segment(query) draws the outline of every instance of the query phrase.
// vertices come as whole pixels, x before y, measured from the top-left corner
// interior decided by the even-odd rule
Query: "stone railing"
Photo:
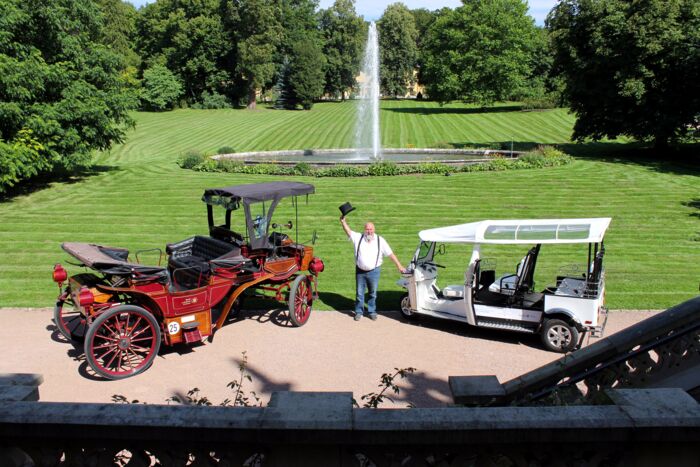
[[[502,384],[493,376],[461,376],[448,378],[455,403],[473,406],[523,405],[543,403],[549,405],[559,403],[594,403],[605,402],[604,390],[612,388],[638,388],[671,387],[684,389],[696,398],[700,397],[700,296],[676,306],[557,360]]]
[[[148,466],[152,465],[289,466],[433,466],[655,465],[696,466],[700,432],[700,405],[685,392],[678,389],[609,390],[612,404],[601,406],[520,407],[409,409],[353,409],[351,393],[274,393],[267,407],[261,408],[37,402],[10,398],[0,402],[0,466],[110,465]]]

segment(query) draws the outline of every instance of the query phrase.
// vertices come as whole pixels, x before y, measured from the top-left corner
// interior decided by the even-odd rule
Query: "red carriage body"
[[[317,296],[317,275],[323,271],[323,262],[313,255],[313,246],[299,243],[278,231],[269,234],[269,228],[293,227],[292,220],[281,226],[271,223],[273,212],[282,198],[293,197],[296,212],[296,197],[313,193],[313,185],[293,182],[271,182],[206,190],[202,199],[207,206],[210,236],[194,236],[166,246],[167,267],[146,265],[130,261],[129,250],[84,243],[63,243],[62,248],[92,271],[69,277],[60,263],[54,267],[53,278],[61,290],[54,312],[54,320],[61,334],[72,341],[83,341],[88,362],[97,374],[110,379],[126,378],[144,371],[151,365],[161,345],[194,344],[212,336],[240,306],[243,293],[250,290],[288,301],[289,319],[294,326],[302,326],[309,318],[313,301]],[[231,213],[240,208],[245,211],[245,234],[232,230]],[[217,206],[224,209],[225,222],[219,226],[214,224],[214,210]],[[261,214],[254,215],[255,209],[261,207]]]

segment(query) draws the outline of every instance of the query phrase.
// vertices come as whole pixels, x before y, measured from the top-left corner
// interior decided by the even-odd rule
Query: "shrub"
[[[397,175],[401,174],[401,171],[397,164],[393,162],[384,161],[370,164],[367,170],[369,175],[376,176],[390,176]]]
[[[208,158],[202,152],[195,150],[189,150],[182,155],[178,158],[177,163],[181,168],[186,169],[193,169],[204,162]]]
[[[179,97],[182,93],[182,84],[179,78],[167,68],[162,65],[154,65],[143,72],[143,87],[141,93],[141,99],[145,107],[152,110],[161,111],[173,108]]]
[[[224,147],[220,147],[217,151],[217,154],[231,154],[236,152],[234,147],[229,146],[222,146]]]
[[[308,176],[313,174],[313,169],[310,164],[304,162],[300,162],[294,166],[294,171],[297,175]]]
[[[232,108],[231,104],[227,97],[214,91],[212,92],[204,91],[201,96],[201,102],[198,102],[192,105],[192,108],[199,109],[215,109]]]
[[[455,149],[454,145],[448,142],[443,141],[439,141],[435,143],[430,147],[437,149]]]

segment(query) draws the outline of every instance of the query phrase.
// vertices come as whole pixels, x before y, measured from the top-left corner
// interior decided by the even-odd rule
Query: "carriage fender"
[[[562,308],[553,308],[545,311],[544,310],[544,314],[548,317],[555,315],[564,315],[569,318],[580,327],[583,327],[583,325],[578,317],[572,312],[566,309]]]

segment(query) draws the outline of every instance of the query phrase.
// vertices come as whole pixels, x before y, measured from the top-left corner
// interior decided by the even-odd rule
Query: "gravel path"
[[[400,383],[401,391],[394,406],[403,407],[409,402],[419,407],[437,407],[452,403],[446,377],[453,375],[495,375],[503,382],[556,359],[561,355],[542,350],[538,336],[485,330],[445,321],[422,319],[415,324],[403,322],[397,312],[383,314],[374,322],[366,318],[354,323],[349,312],[323,311],[313,313],[308,323],[300,328],[287,327],[285,314],[280,310],[257,312],[244,310],[240,320],[227,324],[215,336],[214,341],[191,348],[162,348],[152,367],[143,374],[122,381],[104,381],[93,375],[84,358],[82,349],[64,341],[53,324],[51,309],[6,309],[0,309],[3,319],[2,340],[9,344],[11,352],[5,351],[0,363],[0,373],[41,373],[45,377],[39,393],[42,401],[67,401],[108,402],[115,393],[150,403],[163,403],[172,395],[182,395],[194,387],[215,404],[233,396],[227,382],[239,379],[238,365],[245,350],[252,382],[244,381],[244,391],[255,391],[266,404],[272,391],[282,390],[305,391],[352,391],[356,399],[376,389],[381,375],[396,368],[415,367],[416,372]],[[618,311],[610,313],[606,336],[651,316],[655,312],[635,311]]]

